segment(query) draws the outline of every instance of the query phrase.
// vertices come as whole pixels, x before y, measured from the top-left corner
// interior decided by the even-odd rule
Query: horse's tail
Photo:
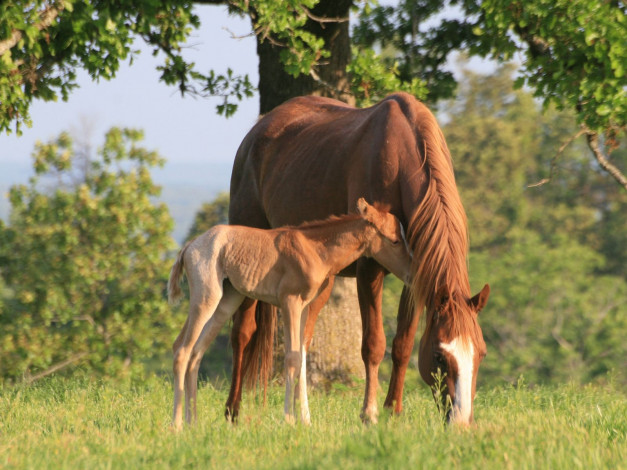
[[[168,300],[171,305],[177,304],[180,300],[182,296],[182,292],[180,286],[180,281],[183,275],[184,263],[184,254],[190,243],[189,241],[180,251],[174,264],[171,270],[167,288],[168,294]]]
[[[244,382],[249,388],[254,387],[257,379],[263,384],[264,392],[264,404],[266,400],[267,386],[272,371],[273,361],[273,352],[274,338],[277,321],[277,308],[264,302],[258,301],[256,306],[255,317],[257,327],[243,353],[242,366],[242,374]]]

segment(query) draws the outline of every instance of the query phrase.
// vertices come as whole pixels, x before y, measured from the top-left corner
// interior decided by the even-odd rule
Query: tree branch
[[[627,190],[627,179],[618,168],[609,161],[603,153],[599,145],[598,134],[585,126],[582,127],[586,135],[588,145],[600,166],[608,173],[622,186]]]
[[[568,145],[569,145],[577,138],[586,132],[586,131],[582,129],[562,144],[555,155],[551,160],[550,173],[548,178],[544,178],[536,183],[527,185],[528,188],[538,187],[550,182],[552,179],[556,168],[556,164],[557,160],[564,151]]]
[[[84,357],[89,353],[85,352],[82,352],[73,355],[69,357],[69,358],[54,365],[48,369],[32,376],[25,377],[25,381],[28,383],[31,383],[49,375],[76,362]]]
[[[58,6],[48,6],[40,15],[41,20],[37,24],[33,25],[40,31],[50,27],[53,22],[64,8],[62,4]],[[9,50],[13,48],[23,37],[23,32],[19,30],[14,30],[10,37],[0,42],[0,57]]]
[[[303,9],[307,16],[312,20],[319,23],[340,23],[349,21],[349,17],[338,17],[334,18],[317,16],[312,13],[310,9],[303,7]]]

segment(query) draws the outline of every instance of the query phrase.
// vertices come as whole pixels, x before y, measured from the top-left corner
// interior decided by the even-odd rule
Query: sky
[[[64,130],[86,137],[96,146],[101,144],[106,130],[115,125],[145,129],[144,147],[157,150],[168,160],[165,173],[170,169],[171,177],[183,167],[190,172],[180,177],[202,180],[204,172],[225,168],[228,172],[239,143],[256,120],[258,112],[258,95],[245,100],[234,117],[227,119],[216,114],[215,107],[219,102],[218,98],[200,99],[180,96],[176,88],[159,82],[156,66],[162,63],[162,58],[153,56],[140,39],[134,44],[141,52],[132,65],[125,61],[114,80],[95,82],[85,73],[79,70],[78,81],[80,87],[71,93],[68,101],[48,102],[34,101],[31,107],[32,128],[24,127],[22,136],[0,134],[0,181],[14,183],[30,168],[32,151],[37,140],[48,141]],[[196,63],[201,71],[212,69],[221,74],[229,67],[237,74],[248,73],[253,84],[258,82],[256,51],[254,38],[234,39],[232,35],[247,36],[251,29],[249,19],[228,15],[224,6],[198,6],[195,11],[200,15],[202,25],[189,40],[185,56]],[[228,179],[224,183],[224,188],[228,189]]]
[[[203,98],[182,97],[176,88],[161,83],[156,67],[162,63],[163,57],[154,57],[140,39],[133,46],[141,51],[131,66],[126,60],[113,80],[94,82],[84,71],[78,71],[79,88],[71,93],[67,102],[52,102],[34,101],[31,106],[32,127],[23,126],[22,136],[0,134],[0,218],[6,219],[10,209],[6,194],[10,184],[27,183],[32,167],[31,154],[37,141],[48,142],[65,130],[80,139],[86,139],[95,149],[102,144],[106,131],[114,126],[144,129],[144,147],[158,152],[168,161],[163,169],[153,171],[153,179],[163,186],[163,198],[177,212],[175,238],[180,239],[201,203],[212,200],[220,191],[228,191],[232,163],[239,144],[258,117],[258,94],[241,102],[238,112],[229,119],[217,115],[215,106],[220,102],[218,98]],[[193,33],[184,54],[187,59],[195,62],[199,70],[205,72],[211,69],[223,74],[229,66],[235,74],[248,74],[252,83],[256,85],[258,81],[256,46],[249,19],[228,15],[225,6],[195,6],[201,21],[201,28]]]

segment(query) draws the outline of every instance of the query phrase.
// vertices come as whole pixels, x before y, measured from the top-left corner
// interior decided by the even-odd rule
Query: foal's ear
[[[364,216],[368,215],[370,206],[369,205],[363,197],[358,199],[357,204],[357,209],[360,215]]]
[[[469,300],[469,304],[473,310],[477,313],[483,309],[487,303],[489,296],[490,292],[490,288],[488,284],[486,284],[481,291]]]

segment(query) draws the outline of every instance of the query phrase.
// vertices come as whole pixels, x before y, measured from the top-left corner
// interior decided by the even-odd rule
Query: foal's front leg
[[[306,307],[302,312],[300,324],[300,353],[301,351],[300,359],[301,365],[298,380],[296,393],[294,395],[294,413],[296,410],[296,403],[300,401],[300,412],[301,420],[304,424],[309,425],[311,424],[311,420],[308,402],[307,389],[307,379],[306,356],[306,347],[304,339],[305,326],[308,318],[308,310]]]
[[[285,361],[285,376],[286,386],[284,406],[285,420],[290,423],[295,423],[294,396],[294,385],[302,366],[301,345],[301,327],[302,301],[294,297],[289,297],[282,306],[282,310],[284,313]]]
[[[330,296],[334,282],[334,277],[330,277],[324,284],[318,296],[304,309],[304,314],[301,319],[301,328],[304,329],[301,339],[301,367],[300,378],[297,383],[297,389],[294,395],[300,400],[301,420],[306,424],[310,424],[311,420],[308,402],[307,389],[307,366],[306,353],[310,346],[314,332],[315,323],[320,312],[328,300]]]

